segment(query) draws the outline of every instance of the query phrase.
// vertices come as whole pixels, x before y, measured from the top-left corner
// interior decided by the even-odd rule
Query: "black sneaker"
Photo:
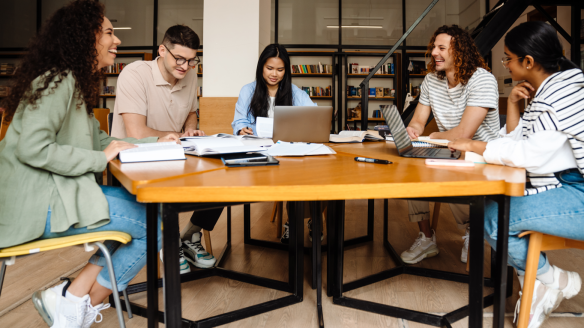
[[[289,244],[289,224],[287,221],[284,225],[284,231],[280,239],[281,243],[285,244]]]
[[[309,240],[312,241],[312,223],[311,219],[309,219],[307,224],[309,232]],[[321,232],[321,241],[323,241],[324,237],[324,235],[322,231]]]

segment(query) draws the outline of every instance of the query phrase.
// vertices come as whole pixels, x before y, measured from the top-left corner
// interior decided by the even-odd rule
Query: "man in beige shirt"
[[[139,138],[154,136],[164,136],[174,132],[178,137],[204,135],[203,131],[197,130],[197,73],[195,69],[198,63],[197,50],[200,44],[199,37],[191,28],[181,25],[174,25],[167,30],[158,51],[160,56],[152,61],[138,61],[130,64],[124,68],[118,79],[112,131],[112,136],[120,138],[130,137]],[[183,234],[180,251],[180,264],[181,274],[190,272],[189,262],[200,268],[209,268],[215,265],[216,259],[205,250],[201,243],[201,229],[212,231],[223,210],[222,208],[195,212]]]

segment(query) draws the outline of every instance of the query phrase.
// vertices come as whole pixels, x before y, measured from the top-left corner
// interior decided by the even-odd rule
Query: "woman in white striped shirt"
[[[449,144],[448,148],[481,153],[489,163],[526,168],[528,180],[524,197],[511,197],[509,232],[509,262],[517,271],[522,285],[527,255],[528,239],[517,237],[522,231],[533,230],[572,239],[584,240],[584,133],[584,74],[577,66],[563,56],[561,44],[554,29],[550,25],[540,22],[526,22],[512,29],[505,38],[505,56],[502,61],[514,80],[523,82],[514,87],[508,99],[508,109],[506,125],[500,132],[501,138],[487,142],[465,139],[457,139]],[[563,298],[571,298],[580,292],[581,279],[577,273],[565,271],[551,264],[543,252],[540,256],[529,327],[540,327],[549,314],[559,305]],[[497,204],[488,200],[485,212],[485,236],[493,248],[497,245]],[[518,104],[527,98],[533,98],[521,118]]]

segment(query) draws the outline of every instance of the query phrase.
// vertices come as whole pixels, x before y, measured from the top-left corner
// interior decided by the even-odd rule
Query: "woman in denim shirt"
[[[554,28],[542,22],[526,22],[512,29],[505,37],[505,56],[502,61],[515,81],[525,81],[514,87],[508,99],[507,125],[500,131],[501,138],[488,142],[460,139],[450,142],[449,148],[480,153],[490,163],[526,168],[527,174],[527,183],[524,197],[512,197],[510,205],[508,263],[517,270],[521,286],[524,278],[529,238],[518,238],[522,231],[532,230],[572,239],[584,240],[584,159],[584,75],[581,69],[563,56],[561,44]],[[581,277],[575,272],[565,271],[550,264],[547,256],[541,252],[531,308],[529,328],[539,327],[564,298],[568,299],[579,293],[581,286]],[[485,237],[492,247],[496,246],[498,223],[498,206],[494,201],[488,200],[485,204]],[[518,103],[530,98],[531,102],[521,118]]]
[[[274,106],[317,106],[311,100],[307,93],[303,91],[291,83],[291,67],[289,57],[286,50],[283,46],[276,44],[271,44],[266,47],[260,56],[256,72],[256,81],[245,85],[241,90],[236,105],[234,118],[232,125],[234,135],[257,135],[256,129],[256,117],[273,117],[274,110]]]

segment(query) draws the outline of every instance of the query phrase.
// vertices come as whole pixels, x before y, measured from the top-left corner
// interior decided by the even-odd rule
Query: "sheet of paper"
[[[316,150],[322,146],[322,144],[317,144],[295,143],[286,143],[278,142],[267,150],[267,154],[274,156],[304,156],[312,151]]]
[[[273,126],[274,122],[273,118],[257,117],[256,128],[257,135],[262,138],[272,138],[273,136]]]

